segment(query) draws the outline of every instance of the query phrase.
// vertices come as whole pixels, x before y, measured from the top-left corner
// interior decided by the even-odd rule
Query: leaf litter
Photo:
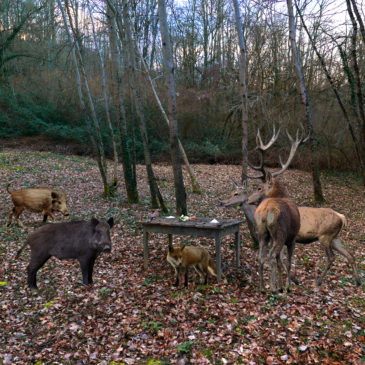
[[[249,364],[263,363],[272,364],[310,363],[335,364],[359,364],[365,360],[365,305],[364,284],[359,288],[355,287],[350,268],[344,260],[338,257],[320,289],[315,287],[315,279],[324,266],[324,254],[318,243],[296,246],[294,272],[300,283],[291,294],[263,295],[258,292],[255,266],[257,253],[252,247],[247,226],[241,225],[241,269],[234,266],[234,237],[228,236],[222,241],[222,261],[228,284],[218,283],[211,277],[206,286],[199,285],[193,272],[188,288],[173,288],[174,272],[165,259],[168,241],[164,235],[151,235],[149,270],[143,270],[143,251],[141,221],[148,219],[153,212],[149,205],[149,192],[144,166],[137,167],[140,204],[127,204],[123,181],[114,197],[103,199],[101,181],[95,162],[89,158],[7,149],[0,152],[7,163],[1,168],[0,180],[2,203],[0,210],[0,290],[1,300],[0,323],[0,361],[4,364],[59,364],[63,363],[92,364]],[[28,234],[40,226],[41,215],[24,212],[20,217],[26,228],[6,227],[8,211],[12,206],[5,188],[9,182],[12,189],[40,186],[50,186],[66,191],[72,219],[104,218],[114,216],[117,222],[112,231],[112,254],[99,256],[94,267],[94,287],[84,287],[81,283],[81,274],[77,261],[60,261],[53,258],[38,272],[39,290],[35,292],[26,289],[26,269],[29,259],[29,248],[16,261],[15,256]],[[361,183],[324,173],[323,180],[327,205],[346,215],[349,223],[342,231],[341,238],[355,255],[363,283],[365,272],[364,224],[365,206]],[[193,165],[203,191],[201,195],[191,194],[188,176],[184,175],[188,196],[189,215],[214,219],[244,218],[240,210],[219,208],[219,201],[226,198],[232,188],[229,177],[239,180],[240,166],[206,165]],[[290,169],[281,178],[298,205],[312,205],[311,177],[309,173]],[[175,215],[172,167],[157,164],[154,168],[163,195],[170,209],[169,215]],[[174,244],[190,243],[205,246],[214,256],[214,244],[210,239],[174,236]]]

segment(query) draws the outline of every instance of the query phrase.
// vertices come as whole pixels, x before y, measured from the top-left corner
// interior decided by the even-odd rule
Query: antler
[[[260,129],[258,129],[256,140],[257,147],[255,148],[257,149],[262,152],[263,152],[270,148],[275,142],[279,136],[281,128],[279,126],[279,129],[277,133],[276,132],[276,128],[274,124],[273,129],[273,134],[270,141],[265,145],[263,144],[260,133]]]
[[[281,128],[276,132],[276,128],[274,124],[273,129],[273,134],[269,142],[265,145],[262,140],[260,133],[260,129],[259,128],[257,133],[256,140],[256,148],[259,152],[260,164],[257,166],[252,165],[249,161],[247,161],[248,165],[254,170],[262,172],[261,173],[261,175],[257,176],[251,176],[245,175],[249,178],[259,178],[265,180],[266,180],[267,175],[267,171],[265,170],[264,163],[264,152],[267,150],[275,143],[279,136]]]
[[[296,133],[296,138],[294,142],[294,140],[288,131],[287,129],[286,131],[287,135],[291,143],[291,148],[289,156],[285,164],[283,163],[280,154],[279,157],[280,163],[282,167],[281,170],[272,173],[272,177],[275,177],[281,174],[288,168],[290,164],[293,159],[297,149],[301,144],[306,142],[309,138],[310,134],[308,134],[308,136],[304,138],[304,129],[303,125],[301,125],[302,131],[300,138],[299,137],[299,128]]]

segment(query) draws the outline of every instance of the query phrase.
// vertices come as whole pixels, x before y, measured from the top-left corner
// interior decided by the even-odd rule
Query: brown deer
[[[353,273],[356,284],[360,286],[361,282],[354,256],[348,251],[338,237],[343,227],[347,224],[345,216],[330,208],[322,208],[306,207],[298,206],[300,217],[300,229],[295,239],[296,242],[302,244],[309,244],[318,241],[324,250],[326,257],[326,268],[317,280],[316,284],[320,286],[329,270],[334,262],[336,252],[345,258],[353,269]],[[254,214],[258,205],[264,198],[263,192],[256,191],[252,195],[248,195],[247,190],[245,186],[240,186],[232,180],[235,185],[235,190],[232,192],[231,197],[221,202],[224,207],[236,206],[240,206],[244,213],[249,224],[255,226]],[[253,239],[257,241],[257,235],[255,231],[250,229]]]
[[[273,135],[270,141],[265,146],[258,130],[256,142],[258,150],[260,154],[260,162],[259,166],[250,165],[254,170],[262,172],[260,176],[253,176],[253,178],[260,178],[263,182],[262,186],[258,189],[264,194],[264,198],[258,206],[254,215],[256,225],[259,244],[259,271],[260,281],[259,285],[261,292],[265,293],[263,274],[264,262],[266,258],[266,252],[271,241],[271,245],[268,256],[269,265],[271,270],[270,277],[270,284],[272,293],[276,293],[277,289],[281,292],[283,291],[282,274],[282,269],[285,269],[287,276],[287,290],[289,293],[291,283],[290,276],[292,256],[295,248],[295,238],[299,232],[300,224],[300,217],[298,209],[295,204],[288,196],[285,189],[275,177],[281,174],[287,169],[291,162],[299,145],[306,141],[308,137],[304,139],[302,135],[299,139],[299,130],[294,141],[287,130],[287,135],[291,143],[291,148],[289,156],[284,165],[280,157],[281,170],[276,172],[270,173],[264,166],[264,154],[266,150],[272,146],[279,136],[280,130],[275,134],[275,126]],[[288,251],[288,261],[287,266],[284,266],[281,260],[281,253],[285,245]]]
[[[354,257],[345,247],[338,237],[341,230],[347,223],[345,216],[329,208],[298,207],[300,218],[300,228],[295,240],[299,244],[307,244],[319,241],[325,252],[327,261],[325,269],[317,280],[317,286],[321,285],[327,273],[331,267],[335,259],[335,252],[343,256],[352,268],[356,284],[360,287],[361,281],[358,272],[356,262]],[[232,192],[231,197],[220,202],[223,207],[236,206],[240,206],[244,212],[246,217],[251,235],[254,241],[258,243],[258,238],[256,230],[255,212],[257,207],[266,197],[266,190],[261,186],[252,194],[248,196],[246,185],[239,186],[232,178],[231,180],[235,186],[235,190]],[[265,179],[266,170],[263,167],[263,152],[267,150],[276,140],[278,136],[275,131],[270,142],[265,146],[262,142],[259,131],[257,137],[258,148],[261,152],[260,157],[261,166],[257,167],[251,166],[253,169],[262,171],[262,175],[255,177]],[[293,140],[289,134],[287,134],[292,143],[292,148],[287,163],[284,165],[281,161],[282,169],[271,176],[277,176],[285,170],[294,156],[296,148],[305,141],[298,140],[298,134],[295,143]],[[296,282],[295,278],[291,277],[292,281]]]

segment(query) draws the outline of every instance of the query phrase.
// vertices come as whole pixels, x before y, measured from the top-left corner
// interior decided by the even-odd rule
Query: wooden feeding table
[[[141,222],[143,226],[144,256],[144,268],[148,269],[148,239],[150,233],[164,233],[168,235],[169,245],[172,245],[172,235],[179,235],[202,236],[215,239],[217,275],[219,282],[221,279],[221,240],[224,236],[235,233],[236,265],[239,268],[240,242],[240,224],[246,220],[224,219],[217,219],[218,223],[211,223],[212,219],[210,218],[195,218],[197,219],[182,222],[177,218],[165,218],[161,217],[150,221]]]

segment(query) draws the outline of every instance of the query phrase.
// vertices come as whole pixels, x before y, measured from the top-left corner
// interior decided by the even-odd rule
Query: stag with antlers
[[[299,131],[297,131],[295,141],[291,136],[287,130],[287,135],[291,143],[291,149],[287,160],[284,164],[280,157],[281,169],[272,173],[264,167],[264,153],[275,143],[280,133],[280,128],[277,134],[274,127],[273,135],[270,141],[265,145],[261,138],[260,131],[258,131],[256,140],[257,146],[256,148],[260,155],[260,164],[257,166],[249,165],[255,170],[262,173],[251,178],[260,178],[263,182],[258,192],[263,193],[265,197],[257,208],[254,215],[259,243],[259,271],[260,281],[259,285],[261,292],[265,292],[263,273],[264,264],[270,241],[271,245],[268,256],[269,265],[271,270],[270,277],[271,292],[276,293],[277,289],[281,292],[283,291],[282,270],[284,268],[287,275],[287,291],[290,291],[290,287],[291,283],[290,276],[292,257],[295,246],[295,238],[299,232],[300,224],[300,217],[298,209],[294,202],[289,198],[284,188],[279,182],[276,177],[284,172],[290,164],[299,146],[309,138],[299,137]],[[287,266],[284,266],[281,260],[281,252],[286,245],[288,253],[288,261]]]
[[[317,286],[321,285],[327,273],[333,264],[335,259],[335,252],[344,257],[353,270],[353,275],[357,286],[361,286],[361,282],[354,255],[344,246],[339,237],[341,230],[347,223],[345,216],[330,208],[321,208],[298,206],[300,217],[300,229],[295,239],[296,243],[303,244],[309,244],[318,241],[324,250],[326,257],[326,265],[325,269],[316,281]],[[265,198],[264,193],[258,194],[258,190],[254,192],[256,198],[254,202],[251,194],[249,197],[245,184],[241,186],[231,178],[231,180],[236,188],[228,199],[221,201],[221,206],[227,207],[238,206],[244,211],[253,241],[258,243],[256,231],[256,223],[254,217],[255,212],[258,204]],[[254,203],[249,205],[248,200]],[[298,282],[292,277],[293,282]]]

